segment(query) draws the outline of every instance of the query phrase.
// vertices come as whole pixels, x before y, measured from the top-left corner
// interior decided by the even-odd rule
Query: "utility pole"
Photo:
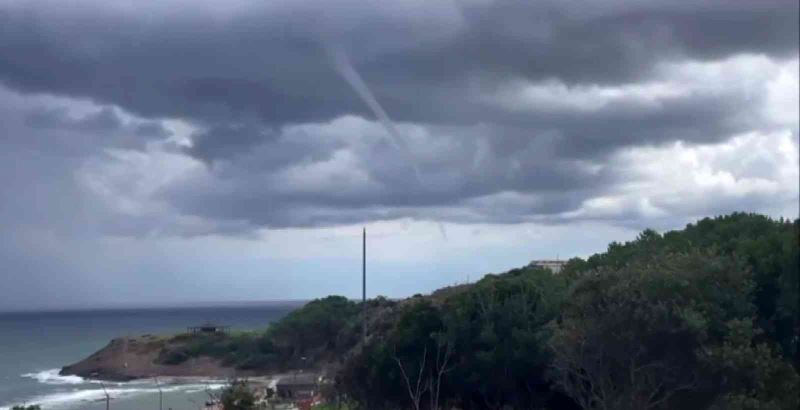
[[[366,294],[366,229],[364,226],[363,230],[362,243],[362,299],[363,321],[363,340],[366,344],[367,332],[367,317]]]
[[[159,394],[159,410],[163,410],[163,392],[161,387],[160,382],[157,376],[155,377],[154,377],[156,382]]]
[[[109,410],[110,406],[110,396],[107,391],[105,386],[102,382],[100,383],[103,390],[105,396],[106,406],[106,410]]]

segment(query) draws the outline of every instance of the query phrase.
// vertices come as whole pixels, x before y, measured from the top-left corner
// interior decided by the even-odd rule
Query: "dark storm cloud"
[[[787,56],[796,52],[797,27],[795,23],[797,4],[789,1],[743,2],[713,1],[700,2],[638,1],[620,1],[598,2],[567,1],[563,2],[493,2],[489,8],[466,8],[466,17],[476,23],[462,42],[464,51],[496,72],[514,75],[520,73],[531,79],[555,77],[569,82],[608,83],[623,82],[646,75],[652,63],[671,58],[718,59],[732,54],[753,52]]]
[[[70,131],[50,129],[49,126],[63,119],[64,115],[59,108],[46,109],[26,103],[25,99],[0,88],[0,117],[2,145],[0,152],[0,183],[4,193],[0,199],[0,223],[4,228],[0,238],[1,243],[4,237],[9,241],[16,236],[13,227],[31,225],[56,231],[68,230],[72,222],[80,218],[80,209],[88,209],[86,201],[71,176],[71,170],[77,168],[84,159],[98,151],[98,141],[84,133],[75,134]]]
[[[169,137],[171,133],[161,122],[155,121],[142,121],[134,126],[133,130],[135,135],[142,137],[148,138],[161,139]]]
[[[19,122],[15,115],[23,113],[5,113],[11,116],[6,120],[8,137],[27,140],[36,139],[41,141],[45,144],[52,143],[53,147],[58,147],[87,156],[91,153],[104,148],[127,148],[140,149],[149,141],[159,141],[171,136],[171,132],[159,121],[136,119],[125,119],[112,107],[94,108],[89,112],[82,114],[72,114],[66,105],[47,106],[41,105],[28,107],[23,115],[25,121]]]
[[[160,121],[135,120],[125,121],[115,109],[107,107],[98,109],[78,117],[70,116],[67,107],[61,107],[36,107],[30,110],[26,116],[26,124],[33,129],[67,130],[92,134],[100,134],[109,139],[118,134],[127,134],[131,136],[141,137],[140,141],[168,138],[171,134]],[[113,145],[112,141],[106,145]]]
[[[27,119],[27,123],[34,128],[62,128],[87,131],[114,132],[123,125],[122,121],[113,109],[105,108],[80,118],[69,118],[66,108],[56,109],[51,108],[32,112]]]
[[[246,152],[252,147],[262,142],[274,140],[275,131],[256,125],[238,123],[240,124],[222,124],[214,126],[192,135],[193,146],[187,149],[187,152],[196,157],[208,161],[216,159],[227,159],[233,156]]]
[[[20,138],[46,131],[56,146],[68,146],[74,133],[92,142],[71,149],[90,153],[110,147],[142,147],[142,143],[170,136],[160,119],[180,119],[194,127],[190,144],[179,151],[206,163],[207,170],[157,190],[157,197],[184,216],[198,217],[239,227],[332,225],[374,219],[407,217],[468,222],[518,222],[575,210],[582,202],[626,181],[624,175],[608,171],[610,158],[622,148],[675,142],[706,143],[722,141],[739,132],[771,129],[754,107],[764,104],[764,91],[734,86],[690,89],[652,99],[607,97],[627,93],[625,87],[668,81],[667,87],[680,87],[684,78],[671,78],[666,66],[695,62],[719,62],[742,54],[760,55],[775,61],[797,57],[797,1],[748,2],[508,1],[337,3],[315,1],[234,3],[225,7],[199,2],[143,5],[138,11],[113,2],[23,2],[0,5],[0,82],[22,93],[42,93],[91,100],[101,108],[76,116],[56,107],[30,111]],[[390,117],[399,124],[413,158],[401,156],[378,123],[357,120],[374,116],[338,72],[325,50],[331,45],[342,49]],[[125,135],[126,145],[99,136]],[[525,87],[533,87],[534,99],[526,100]],[[125,120],[122,111],[142,118]]]
[[[610,109],[595,113],[574,115],[563,115],[554,122],[552,129],[557,130],[563,137],[557,146],[558,154],[571,157],[599,157],[621,147],[641,145],[656,145],[679,140],[697,143],[712,143],[726,139],[736,133],[751,130],[764,124],[759,115],[752,112],[752,107],[745,104],[747,96],[735,93],[727,93],[723,95],[692,95],[685,97],[668,99],[660,106],[653,108],[645,108],[632,105],[617,106]]]
[[[348,113],[366,114],[365,108],[332,69],[323,49],[323,41],[341,43],[387,110],[398,120],[414,122],[446,121],[470,123],[483,108],[465,96],[464,91],[475,78],[488,85],[510,78],[559,79],[567,83],[608,84],[627,82],[647,77],[654,64],[669,59],[718,59],[738,53],[763,53],[780,57],[796,54],[797,3],[789,0],[749,2],[607,2],[587,5],[583,2],[488,2],[420,3],[417,7],[345,2],[337,7],[328,7],[320,1],[246,7],[233,5],[229,16],[219,17],[211,10],[203,14],[201,5],[184,13],[170,13],[158,8],[125,14],[102,2],[70,8],[47,3],[25,2],[5,7],[0,14],[0,76],[8,85],[27,91],[41,91],[88,97],[150,116],[177,116],[209,121],[255,115],[268,124],[325,120]]]
[[[436,144],[429,144],[429,134],[409,144],[419,167],[419,179],[402,155],[380,135],[383,131],[380,125],[356,119],[326,125],[331,130],[342,130],[352,144],[346,145],[324,130],[286,129],[234,158],[217,159],[212,172],[169,188],[161,194],[183,212],[211,219],[233,220],[241,217],[255,226],[281,227],[342,224],[362,220],[408,217],[464,222],[519,222],[534,214],[553,214],[578,205],[581,200],[611,183],[610,175],[600,170],[590,170],[582,160],[550,157],[549,144],[537,144],[535,139],[527,139],[514,135],[518,143],[496,143],[496,138],[505,138],[494,130],[400,125],[401,134],[413,134],[415,126],[435,135]],[[491,196],[503,192],[518,192],[531,194],[524,202],[504,204],[502,195],[493,206]],[[505,152],[496,152],[497,147],[503,148]]]
[[[502,271],[533,257],[586,254],[645,227],[674,228],[703,216],[744,210],[784,216],[797,213],[797,109],[798,1],[550,0],[539,1],[177,0],[138,2],[123,0],[0,0],[0,280],[0,309],[75,306],[79,304],[232,298],[316,297],[331,292],[334,281],[347,294],[348,279],[334,280],[330,272],[351,272],[347,248],[359,246],[346,224],[374,223],[386,246],[373,265],[415,284],[398,286],[393,296],[424,291],[441,258],[457,260],[458,270]],[[396,286],[387,273],[378,282],[387,289]],[[409,264],[403,252],[421,256]]]

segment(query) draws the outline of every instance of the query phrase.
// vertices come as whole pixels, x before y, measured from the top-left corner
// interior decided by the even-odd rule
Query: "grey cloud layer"
[[[765,103],[763,84],[739,85],[739,78],[723,78],[731,84],[680,86],[694,74],[675,73],[679,64],[723,62],[739,55],[760,55],[773,62],[797,59],[797,1],[611,2],[588,3],[583,1],[525,2],[486,1],[446,2],[381,2],[366,6],[361,2],[235,2],[226,8],[204,3],[168,2],[166,6],[149,5],[135,11],[112,2],[16,2],[0,5],[0,82],[21,94],[44,93],[91,100],[98,105],[76,116],[58,108],[41,107],[27,111],[6,145],[49,150],[56,146],[76,160],[56,163],[69,171],[107,147],[142,150],[147,143],[171,136],[160,120],[177,118],[193,125],[192,144],[174,155],[188,155],[206,164],[172,184],[156,187],[147,199],[159,202],[166,211],[212,224],[197,231],[328,225],[404,217],[458,221],[511,223],[565,214],[631,178],[608,161],[621,149],[683,141],[691,143],[718,143],[744,131],[772,132],[776,127],[756,109]],[[336,71],[325,50],[327,44],[341,47],[404,135],[424,181],[416,181],[411,165],[391,146],[384,130],[364,104]],[[143,225],[140,214],[115,228],[128,233]],[[113,176],[102,179],[108,192],[124,194]],[[138,116],[128,120],[113,106]]]
[[[205,120],[257,118],[269,124],[318,121],[366,109],[331,68],[323,49],[323,42],[335,42],[344,47],[381,102],[396,120],[418,122],[440,121],[473,122],[484,108],[466,96],[471,83],[491,88],[509,78],[558,79],[570,84],[618,84],[646,78],[656,62],[678,59],[715,60],[739,53],[762,53],[783,58],[797,54],[797,3],[789,0],[749,2],[605,2],[591,7],[582,2],[424,2],[406,7],[381,3],[365,6],[359,2],[342,2],[334,6],[321,2],[278,2],[276,6],[235,7],[227,16],[220,16],[212,10],[204,13],[202,4],[182,13],[153,10],[125,13],[103,1],[81,7],[39,2],[16,2],[0,10],[0,76],[7,84],[28,91],[41,91],[86,96],[149,116],[182,116]],[[179,3],[175,11],[188,7]]]

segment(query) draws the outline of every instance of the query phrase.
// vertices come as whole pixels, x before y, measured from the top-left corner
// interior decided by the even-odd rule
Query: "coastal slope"
[[[203,377],[226,378],[237,376],[251,376],[255,375],[253,371],[245,371],[224,365],[221,360],[207,356],[195,357],[178,364],[165,364],[160,362],[159,355],[165,349],[176,343],[175,339],[166,338],[149,335],[137,337],[125,337],[113,339],[104,347],[81,361],[62,367],[60,375],[75,375],[87,378],[115,381],[126,381],[157,376],[174,377]]]

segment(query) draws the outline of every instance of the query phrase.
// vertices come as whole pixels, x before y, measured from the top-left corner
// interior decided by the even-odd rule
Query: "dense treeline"
[[[369,340],[361,344],[361,305],[338,295],[316,300],[287,315],[264,332],[223,336],[188,337],[164,348],[160,360],[165,363],[178,363],[191,357],[210,355],[242,369],[281,370],[324,366],[335,375],[335,383],[325,389],[334,403],[345,403],[349,409],[631,409],[793,409],[798,407],[799,338],[798,221],[775,220],[755,214],[737,214],[691,223],[685,229],[662,234],[647,229],[632,242],[610,244],[607,251],[584,260],[572,259],[560,274],[528,267],[486,277],[474,284],[450,288],[396,302],[381,298],[367,301]]]
[[[457,404],[462,408],[501,408],[505,405],[530,409],[531,405],[564,402],[564,398],[550,389],[546,376],[551,356],[547,344],[551,334],[550,323],[556,317],[563,302],[568,283],[566,279],[541,269],[520,269],[498,276],[490,275],[473,286],[448,295],[442,302],[428,298],[414,298],[404,303],[393,328],[385,334],[373,335],[370,343],[350,360],[338,374],[339,390],[365,408],[438,408],[446,404]]]
[[[361,311],[359,304],[341,296],[331,296],[315,300],[292,312],[262,332],[248,332],[229,334],[194,335],[184,334],[174,337],[162,350],[158,358],[159,362],[165,364],[178,364],[194,357],[209,356],[221,359],[223,364],[246,370],[277,371],[314,367],[323,362],[336,360],[352,348],[359,339],[360,332],[359,315]],[[380,299],[369,302],[374,306],[392,304],[389,300]]]
[[[764,332],[760,339],[775,341],[779,344],[784,355],[793,358],[796,367],[800,367],[800,351],[798,347],[798,327],[800,291],[798,232],[799,223],[786,220],[775,221],[763,215],[736,213],[731,215],[712,219],[708,218],[687,226],[684,230],[668,232],[662,236],[651,230],[644,231],[636,241],[625,244],[611,243],[606,253],[594,255],[586,261],[575,259],[570,261],[569,272],[575,274],[599,268],[619,268],[634,261],[666,255],[693,252],[704,252],[737,259],[751,272],[751,279],[754,283],[751,300],[757,310],[757,325]]]
[[[794,409],[798,407],[798,250],[798,222],[778,221],[754,214],[735,214],[690,224],[683,230],[659,234],[649,229],[629,244],[612,243],[605,253],[571,261],[559,276],[538,268],[517,269],[500,275],[489,275],[473,285],[425,297],[417,297],[401,302],[384,315],[383,326],[372,330],[367,345],[358,346],[339,370],[334,393],[336,400],[363,409],[493,409],[570,408],[601,409]]]

